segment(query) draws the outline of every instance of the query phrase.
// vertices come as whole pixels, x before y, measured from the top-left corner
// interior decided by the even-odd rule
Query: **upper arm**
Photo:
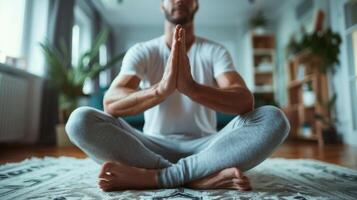
[[[219,88],[223,88],[238,87],[242,87],[247,88],[247,87],[242,77],[235,71],[228,71],[230,72],[226,72],[222,73],[216,77],[216,81]]]
[[[124,75],[118,75],[113,81],[110,87],[111,88],[125,88],[137,90],[140,82],[140,78],[136,75],[122,74]]]

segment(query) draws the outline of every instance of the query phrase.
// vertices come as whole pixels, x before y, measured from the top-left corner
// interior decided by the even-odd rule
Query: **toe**
[[[111,189],[111,185],[109,181],[101,180],[100,180],[98,184],[99,188],[103,190],[104,191],[109,191]]]
[[[237,174],[238,173],[236,168],[228,168],[224,170],[219,174],[221,178],[221,180],[230,180],[235,177],[237,177],[236,173]]]
[[[111,181],[115,178],[114,177],[113,175],[103,174],[98,177],[99,179],[100,180],[107,181]]]
[[[235,168],[234,173],[235,177],[240,178],[241,178],[245,175],[243,173],[239,168],[235,167],[234,170]]]
[[[233,183],[238,184],[249,184],[249,181],[247,179],[241,178],[233,178],[232,181]]]
[[[244,180],[243,178],[243,181],[239,183],[235,183],[235,185],[237,185],[241,191],[247,191],[252,190],[252,188],[249,181],[248,180]]]
[[[99,172],[99,177],[102,177],[106,175],[111,175],[109,174],[113,173],[114,170],[112,170],[116,167],[116,163],[114,162],[112,162],[108,161],[110,162],[105,162],[102,166],[100,174]]]
[[[245,185],[247,184],[243,185],[245,184],[233,184],[232,188],[235,189],[239,190],[240,191],[248,191],[252,190],[252,189],[250,185]]]

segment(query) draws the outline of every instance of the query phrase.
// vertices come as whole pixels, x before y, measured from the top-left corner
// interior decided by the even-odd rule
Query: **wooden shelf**
[[[274,93],[274,87],[273,89],[272,85],[264,85],[266,86],[262,85],[264,86],[255,86],[254,91],[254,93]]]
[[[288,83],[288,87],[290,88],[299,87],[303,85],[303,84],[308,82],[313,81],[313,80],[315,76],[314,74],[309,74],[311,75],[307,75],[301,80],[293,80],[289,82],[291,83]]]
[[[273,75],[273,71],[261,71],[257,70],[253,73],[260,75],[261,73],[262,75],[269,74]]]
[[[316,55],[312,54],[310,50],[305,50],[295,55],[294,60],[302,64],[316,64],[320,65],[322,63],[320,58]]]
[[[297,138],[306,140],[310,140],[314,141],[318,140],[318,136],[317,136],[313,134],[310,136],[305,136],[301,134],[300,134],[296,136],[298,137]]]
[[[253,49],[252,53],[253,65],[254,91],[253,89],[255,101],[256,102],[255,106],[258,107],[265,105],[276,105],[275,98],[275,74],[274,70],[275,66],[275,36],[270,34],[260,35],[255,35],[254,32],[251,36],[252,40],[252,45]]]
[[[267,56],[274,55],[275,53],[275,49],[264,48],[260,48],[258,49],[254,49],[254,52],[252,52],[256,55],[262,55]]]
[[[254,49],[274,49],[275,47],[275,39],[274,35],[257,35],[253,34],[252,36],[253,46]]]
[[[316,119],[314,115],[319,114],[329,119],[329,113],[319,101],[319,99],[328,99],[328,84],[326,75],[321,73],[319,69],[321,63],[321,59],[307,50],[297,54],[289,60],[288,65],[289,81],[287,85],[288,99],[288,106],[284,110],[288,113],[288,117],[291,125],[291,133],[294,138],[299,139],[303,139],[317,141],[319,145],[323,145],[322,128],[321,122]],[[304,103],[304,84],[308,84],[316,99],[314,104],[310,106],[306,106]],[[312,135],[304,135],[304,126],[309,127]],[[301,77],[300,81],[297,77]]]

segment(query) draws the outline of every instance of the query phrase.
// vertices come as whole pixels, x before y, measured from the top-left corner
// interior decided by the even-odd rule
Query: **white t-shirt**
[[[193,101],[188,97],[178,92],[175,92],[161,103],[145,111],[144,114],[145,123],[143,129],[144,134],[158,137],[187,138],[197,138],[211,134],[216,133],[216,115],[215,111]],[[164,35],[149,41],[137,44],[130,48],[124,57],[121,70],[119,75],[136,75],[141,79],[140,88],[145,89],[159,82],[163,75],[170,52],[170,50],[166,44]],[[191,47],[187,54],[190,61],[191,71],[194,80],[200,84],[211,86],[217,86],[215,78],[224,72],[235,70],[231,57],[226,49],[222,46],[216,43],[197,36],[194,43]]]

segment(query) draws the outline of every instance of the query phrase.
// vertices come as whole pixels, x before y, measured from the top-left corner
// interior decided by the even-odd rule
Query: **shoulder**
[[[198,48],[202,51],[208,54],[213,55],[217,55],[228,54],[228,50],[221,44],[217,42],[211,40],[203,37],[196,37],[196,43]]]
[[[214,60],[229,56],[230,56],[229,51],[223,45],[219,43],[206,38],[200,37],[196,37],[196,44],[198,49],[200,53],[204,54],[205,56],[210,58]]]
[[[196,42],[199,46],[203,48],[207,48],[211,50],[224,49],[226,49],[223,45],[219,43],[209,39],[202,37],[196,36]]]
[[[134,51],[138,53],[152,53],[153,51],[157,51],[160,47],[162,40],[162,36],[143,42],[141,42],[137,43],[130,48],[130,51]]]

